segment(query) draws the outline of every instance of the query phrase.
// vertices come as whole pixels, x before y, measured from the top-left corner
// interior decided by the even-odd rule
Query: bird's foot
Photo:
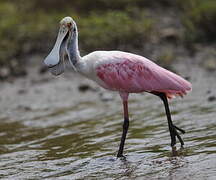
[[[124,156],[117,157],[117,159],[119,159],[123,161],[126,161],[126,156],[122,155]]]
[[[117,154],[117,158],[119,158],[125,160],[126,158],[127,157],[122,154]]]
[[[184,130],[174,125],[172,125],[170,129],[171,131],[170,135],[171,133],[171,147],[174,147],[176,143],[176,136],[180,142],[182,147],[183,147],[184,143],[181,137],[177,131],[177,130],[184,134],[186,132]]]
[[[182,147],[178,149],[177,150],[176,146],[174,146],[172,147],[171,156],[174,157],[180,156],[183,154],[182,150],[183,152],[183,147]]]

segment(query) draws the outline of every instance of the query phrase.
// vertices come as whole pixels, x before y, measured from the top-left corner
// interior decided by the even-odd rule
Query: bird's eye
[[[76,32],[76,28],[74,26],[73,31],[74,32]]]
[[[70,29],[71,29],[72,25],[72,23],[70,22],[65,25]]]

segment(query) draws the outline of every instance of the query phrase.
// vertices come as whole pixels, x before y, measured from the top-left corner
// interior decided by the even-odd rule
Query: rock
[[[21,95],[22,94],[26,94],[27,92],[27,90],[25,89],[20,89],[16,92]]]
[[[215,101],[216,100],[216,96],[209,96],[208,99],[209,102]]]
[[[88,84],[80,84],[78,88],[79,91],[81,92],[85,92],[89,90],[92,90],[92,86],[91,88]]]
[[[2,67],[0,70],[0,78],[3,79],[8,78],[10,74],[10,69],[5,67]]]
[[[205,93],[210,94],[211,92],[211,90],[209,90]]]
[[[43,74],[48,71],[48,68],[46,66],[42,66],[39,70],[39,73],[42,74]]]
[[[186,80],[190,80],[191,78],[188,76],[185,77]]]
[[[208,60],[204,61],[204,67],[209,71],[215,71],[216,69],[216,58],[209,58],[211,59],[206,59]]]
[[[162,30],[161,31],[161,38],[164,39],[168,40],[169,41],[176,41],[180,38],[180,34],[178,30],[174,28],[167,28]]]

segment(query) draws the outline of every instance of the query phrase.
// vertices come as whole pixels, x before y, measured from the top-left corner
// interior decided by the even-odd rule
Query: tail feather
[[[163,92],[166,94],[167,98],[171,99],[177,96],[183,97],[185,95],[192,90],[192,87],[191,83],[186,80],[178,75],[171,72],[165,69],[163,69],[164,75],[164,79],[165,79],[170,82],[166,84],[171,84],[171,87],[160,90],[158,91]]]

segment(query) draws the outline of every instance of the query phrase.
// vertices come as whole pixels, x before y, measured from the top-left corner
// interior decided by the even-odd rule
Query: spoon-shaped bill
[[[60,61],[61,56],[60,52],[61,44],[62,44],[64,39],[68,32],[68,29],[63,27],[61,27],[58,34],[56,42],[54,46],[49,55],[45,58],[44,63],[50,68],[57,65]]]

